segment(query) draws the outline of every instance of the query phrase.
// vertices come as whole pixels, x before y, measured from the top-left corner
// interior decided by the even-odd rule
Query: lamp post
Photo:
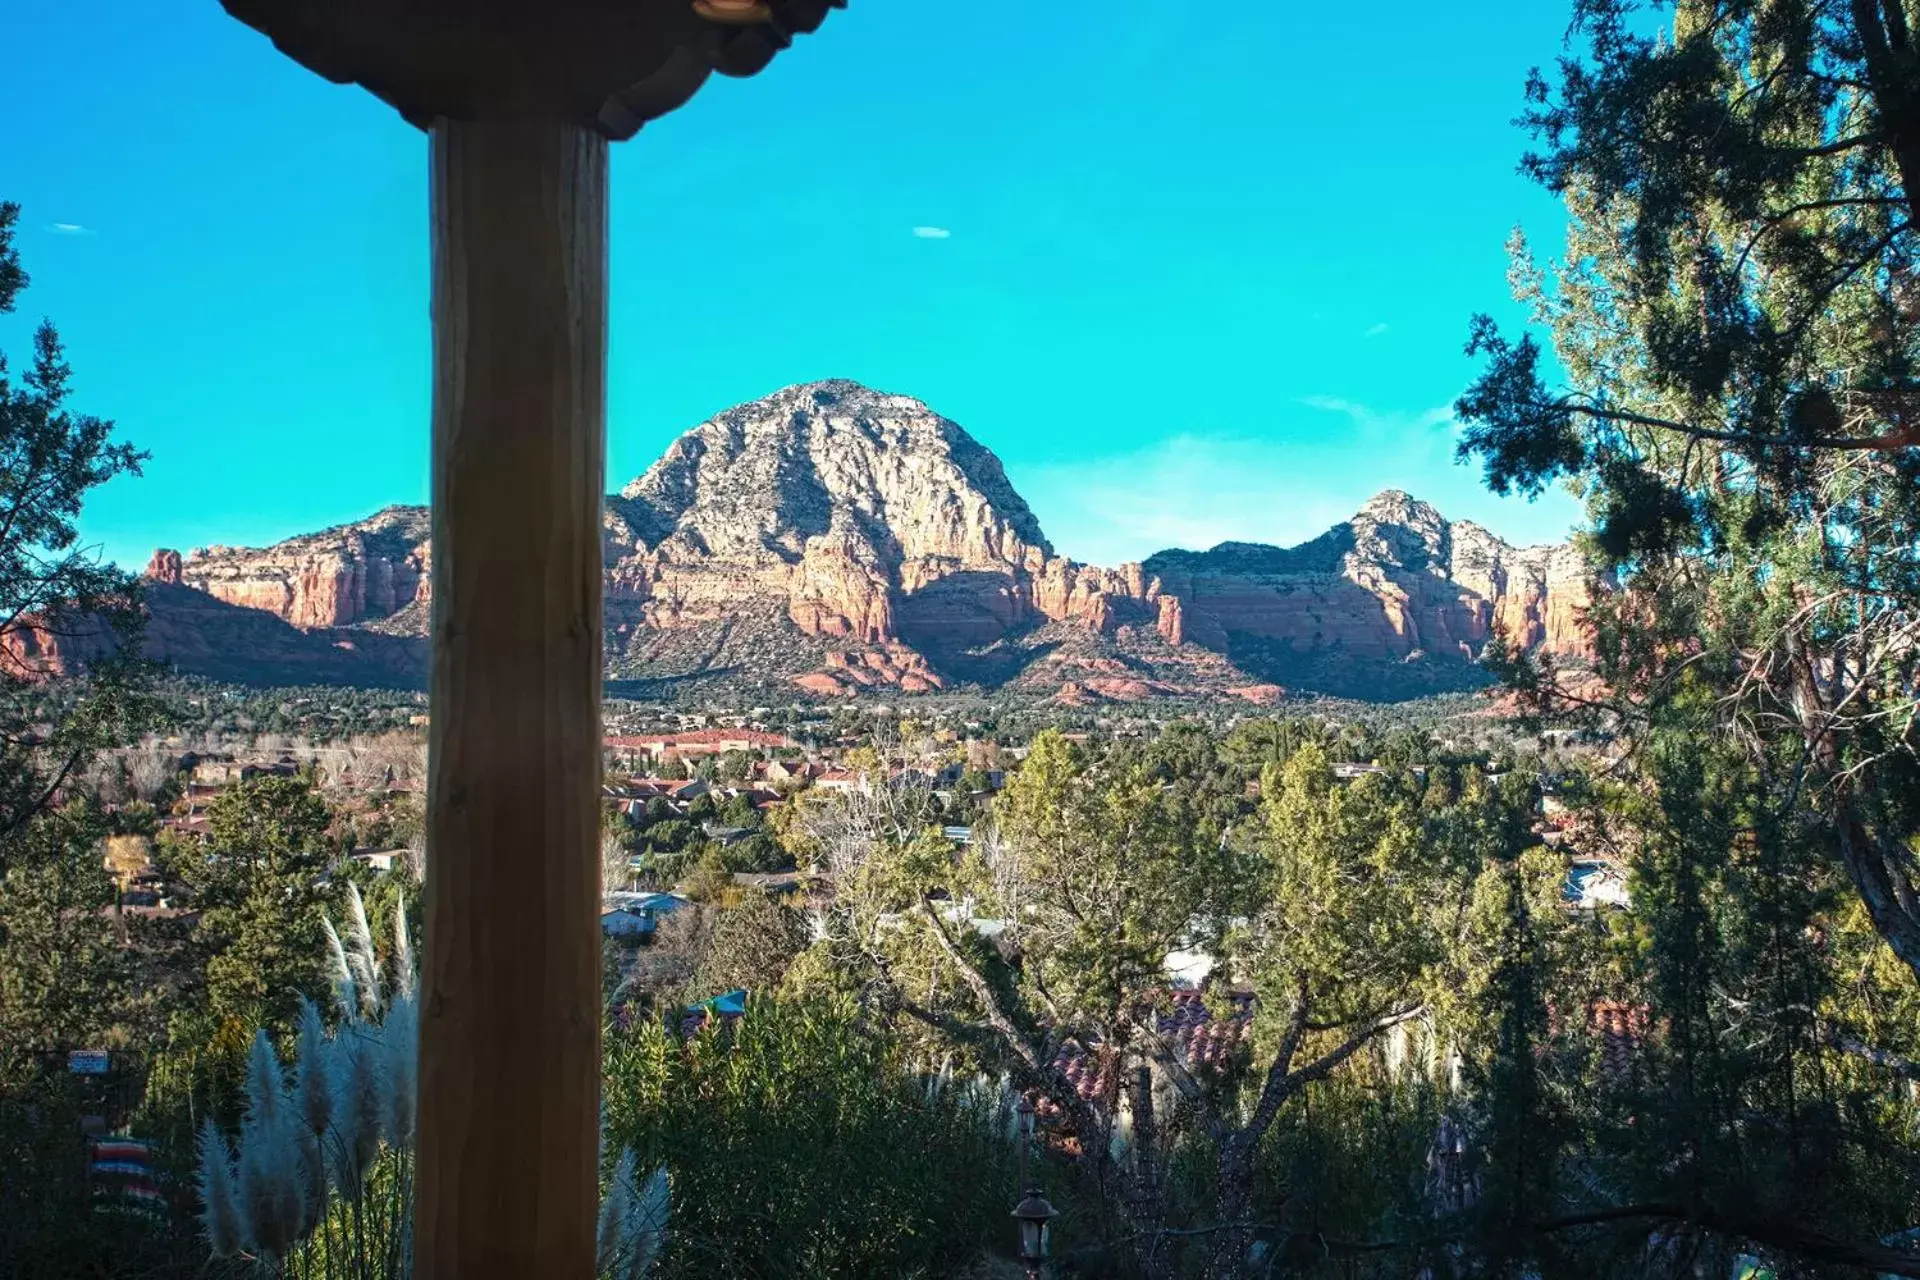
[[[1039,1280],[1041,1268],[1050,1255],[1051,1231],[1050,1222],[1058,1213],[1045,1198],[1039,1187],[1030,1188],[1014,1210],[1012,1216],[1018,1221],[1021,1241],[1019,1259],[1025,1266],[1029,1280]]]
[[[1018,1223],[1020,1238],[1019,1260],[1024,1264],[1029,1280],[1038,1280],[1042,1267],[1050,1255],[1051,1233],[1050,1221],[1058,1214],[1038,1186],[1030,1183],[1028,1163],[1029,1148],[1034,1136],[1036,1112],[1032,1103],[1023,1095],[1016,1107],[1020,1140],[1020,1182],[1025,1192],[1011,1213]]]

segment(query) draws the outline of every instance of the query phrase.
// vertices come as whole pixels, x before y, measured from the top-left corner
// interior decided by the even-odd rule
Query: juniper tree
[[[331,859],[324,840],[333,815],[325,801],[300,778],[261,776],[218,795],[209,809],[210,837],[205,848],[196,845],[179,854],[177,869],[189,885],[202,912],[196,942],[204,954],[209,1013],[215,1022],[231,1018],[243,1027],[289,1026],[300,998],[322,996],[324,944],[322,917],[327,896],[322,877]]]
[[[1533,323],[1518,337],[1477,319],[1468,347],[1485,369],[1460,402],[1465,455],[1481,460],[1494,490],[1531,492],[1565,479],[1588,507],[1587,547],[1604,588],[1591,617],[1604,692],[1562,681],[1550,666],[1515,662],[1512,673],[1530,700],[1619,729],[1630,751],[1611,761],[1601,807],[1634,871],[1634,921],[1611,962],[1625,994],[1649,1007],[1636,1089],[1589,1114],[1594,1143],[1579,1172],[1610,1199],[1651,1198],[1723,1239],[1764,1237],[1786,1257],[1809,1257],[1816,1237],[1862,1239],[1902,1222],[1914,1177],[1888,1088],[1913,1039],[1885,1010],[1910,1006],[1920,955],[1911,843],[1920,819],[1914,712],[1920,614],[1920,302],[1913,288],[1920,173],[1920,68],[1911,4],[1898,0],[1681,0],[1668,27],[1652,35],[1623,0],[1579,0],[1567,57],[1530,81],[1526,117],[1539,145],[1523,168],[1563,199],[1570,219],[1564,257],[1543,266],[1516,236],[1512,282]],[[1895,982],[1857,931],[1867,919],[1904,969]]]
[[[82,545],[76,521],[89,492],[120,474],[137,474],[144,455],[114,437],[111,422],[71,410],[71,371],[55,327],[45,320],[33,332],[31,356],[16,382],[0,351],[0,871],[21,855],[19,832],[104,747],[128,740],[153,717],[153,704],[141,692],[132,640],[141,623],[132,578]],[[80,696],[52,702],[40,684],[45,670],[36,659],[50,643],[100,660]],[[12,313],[28,282],[15,242],[20,210],[18,204],[0,203],[0,316]],[[50,706],[56,709],[50,733],[41,728]]]
[[[115,887],[97,852],[110,827],[97,805],[77,801],[41,816],[27,828],[23,841],[28,854],[0,878],[0,1043],[14,1051],[58,1051],[100,1044],[127,1014],[133,965],[107,914],[115,900]]]
[[[1588,548],[1625,586],[1595,609],[1597,642],[1616,711],[1635,726],[1690,681],[1713,691],[1713,729],[1741,743],[1784,815],[1816,823],[1880,932],[1906,964],[1920,974],[1920,915],[1910,841],[1920,822],[1915,687],[1920,661],[1920,301],[1913,279],[1920,242],[1920,54],[1910,0],[1682,0],[1662,35],[1640,33],[1624,0],[1579,0],[1573,31],[1578,43],[1551,77],[1534,74],[1526,119],[1540,144],[1524,168],[1565,200],[1571,221],[1565,258],[1544,268],[1517,242],[1513,282],[1550,344],[1476,320],[1469,347],[1487,366],[1457,407],[1467,429],[1461,452],[1480,459],[1495,490],[1533,492],[1564,477],[1584,496],[1592,520]],[[1536,671],[1526,679],[1549,696],[1556,682]]]
[[[1312,1092],[1346,1077],[1374,1079],[1375,1049],[1390,1032],[1421,1022],[1430,996],[1454,974],[1448,930],[1473,879],[1463,841],[1431,838],[1405,779],[1370,777],[1347,789],[1334,785],[1326,753],[1307,744],[1264,772],[1259,812],[1228,830],[1212,797],[1213,746],[1182,731],[1164,752],[1079,747],[1050,730],[1040,735],[963,857],[928,833],[877,823],[835,825],[837,899],[824,940],[796,966],[798,985],[836,986],[864,997],[917,1052],[983,1066],[1049,1098],[1085,1152],[1084,1173],[1115,1220],[1135,1267],[1148,1276],[1179,1274],[1183,1249],[1210,1275],[1237,1275],[1255,1234],[1295,1240],[1272,1222],[1274,1150],[1285,1135],[1293,1149]],[[1251,1052],[1193,1057],[1162,1020],[1172,1007],[1166,961],[1184,947],[1216,957],[1206,996],[1216,1017],[1238,1016],[1234,986],[1255,992]],[[1405,1183],[1405,1168],[1375,1171],[1381,1187]],[[849,808],[908,811],[868,797]],[[991,942],[969,917],[994,919]],[[1366,1116],[1356,1091],[1349,1116]]]
[[[99,810],[81,802],[57,803],[72,792],[101,748],[131,741],[154,717],[132,656],[139,618],[130,578],[81,545],[77,522],[85,497],[112,477],[138,471],[141,454],[114,439],[112,424],[71,409],[72,375],[55,327],[43,321],[32,333],[30,351],[17,377],[0,351],[0,1127],[6,1154],[0,1179],[0,1274],[72,1274],[133,1266],[118,1233],[97,1221],[80,1228],[71,1209],[81,1167],[72,1136],[74,1092],[46,1067],[65,1049],[126,1044],[132,964],[108,912],[115,888],[101,865],[100,839],[111,829]],[[20,206],[0,201],[0,321],[12,313],[29,282],[16,245]],[[49,641],[66,657],[96,658],[84,681],[46,682]],[[163,1254],[167,1233],[151,1233]]]

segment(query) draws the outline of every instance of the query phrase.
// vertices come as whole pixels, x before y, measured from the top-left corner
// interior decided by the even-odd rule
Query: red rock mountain
[[[1572,657],[1584,656],[1591,646],[1582,616],[1591,601],[1589,573],[1579,553],[1568,544],[1514,548],[1474,522],[1448,522],[1433,506],[1394,489],[1375,496],[1350,520],[1295,548],[1228,542],[1205,552],[1166,551],[1149,558],[1143,569],[1167,597],[1178,599],[1183,639],[1227,653],[1243,665],[1294,684],[1362,697],[1384,677],[1396,691],[1467,674],[1496,630],[1521,647]]]
[[[193,587],[228,603],[271,613],[300,628],[327,628],[400,621],[398,629],[424,634],[428,593],[428,516],[425,508],[394,506],[359,522],[289,539],[262,550],[217,546],[197,548],[184,557],[166,549],[156,553],[147,575]]]
[[[1205,552],[1165,551],[1142,564],[1100,569],[1057,555],[992,452],[921,402],[837,380],[796,386],[727,411],[681,436],[649,471],[608,499],[605,518],[609,674],[661,690],[674,682],[727,680],[830,695],[886,686],[914,692],[962,684],[1011,685],[1072,700],[1223,693],[1269,702],[1283,686],[1362,694],[1420,692],[1476,680],[1472,662],[1496,627],[1529,646],[1580,652],[1586,574],[1569,547],[1512,548],[1475,524],[1448,522],[1429,506],[1398,492],[1382,493],[1349,522],[1296,549],[1229,543]],[[362,521],[255,550],[219,547],[156,554],[148,575],[278,619],[296,630],[423,636],[428,614],[428,522],[424,508],[390,507]]]

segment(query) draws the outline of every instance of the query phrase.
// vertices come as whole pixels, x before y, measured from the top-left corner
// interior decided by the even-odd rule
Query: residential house
[[[802,889],[804,873],[796,871],[762,873],[740,872],[733,873],[733,882],[744,889],[756,889],[776,898]]]
[[[672,756],[683,759],[722,755],[732,751],[751,753],[798,748],[798,744],[783,735],[745,728],[709,728],[665,734],[607,736],[604,740],[605,750],[620,757],[656,761]]]
[[[601,918],[602,935],[630,940],[639,940],[652,936],[659,920],[686,905],[689,900],[676,894],[656,892],[615,892],[604,897]]]
[[[376,871],[384,873],[408,865],[411,854],[407,848],[393,848],[391,849],[357,851],[351,855],[353,860]]]
[[[711,1020],[717,1020],[723,1027],[736,1021],[746,1013],[748,994],[745,989],[737,989],[708,999],[687,1008],[682,1018],[680,1029],[682,1037],[690,1037],[698,1032]]]
[[[602,909],[600,920],[603,935],[610,938],[634,941],[651,936],[657,927],[653,916],[629,908],[619,907]]]
[[[1339,781],[1352,781],[1364,776],[1386,773],[1389,769],[1378,764],[1357,762],[1336,762],[1331,765],[1333,776]],[[1411,765],[1408,770],[1415,776],[1424,778],[1427,772],[1427,765]]]
[[[816,761],[784,761],[775,759],[766,763],[759,777],[771,784],[784,784],[803,785],[817,779],[827,771],[826,766]]]
[[[1563,898],[1571,908],[1595,911],[1603,906],[1622,908],[1630,906],[1630,895],[1625,874],[1619,867],[1607,862],[1591,860],[1571,863],[1563,891]]]

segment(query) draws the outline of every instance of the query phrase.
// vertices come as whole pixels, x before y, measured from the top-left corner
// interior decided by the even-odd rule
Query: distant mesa
[[[1165,550],[1142,563],[1102,569],[1058,555],[991,450],[921,402],[839,379],[793,386],[722,413],[679,437],[652,467],[607,499],[604,520],[608,676],[664,690],[749,682],[799,696],[842,697],[873,690],[1007,689],[1078,704],[1170,697],[1226,697],[1267,705],[1287,690],[1396,698],[1486,683],[1475,661],[1497,628],[1524,647],[1577,656],[1586,650],[1587,572],[1570,546],[1514,548],[1474,523],[1448,521],[1427,503],[1390,489],[1320,537],[1294,548],[1227,542],[1206,551]],[[413,642],[407,683],[423,682],[430,599],[430,540],[425,508],[396,506],[359,521],[256,549],[220,546],[156,553],[149,565],[152,656],[189,670],[246,668],[239,631],[194,632],[218,616],[177,608],[176,586],[320,641],[347,664],[369,660],[348,682],[393,683],[400,649],[344,645],[346,636]]]

